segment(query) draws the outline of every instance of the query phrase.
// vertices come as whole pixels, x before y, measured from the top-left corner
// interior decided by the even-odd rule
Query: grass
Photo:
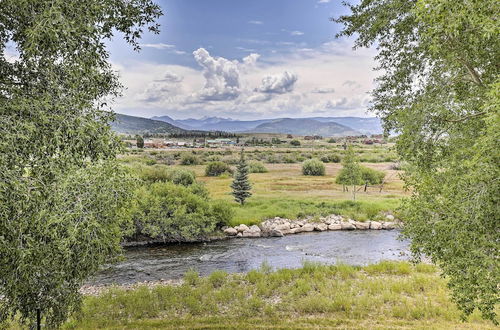
[[[385,262],[364,267],[358,267],[341,264],[332,267],[308,262],[300,269],[285,269],[270,271],[268,265],[245,274],[228,274],[219,270],[206,277],[200,277],[193,271],[187,273],[183,283],[175,286],[140,287],[129,291],[119,288],[112,288],[99,296],[84,298],[83,310],[65,324],[65,329],[97,329],[101,328],[122,329],[186,328],[299,328],[322,327],[358,329],[493,329],[494,325],[481,319],[475,312],[466,323],[460,322],[460,313],[450,300],[445,279],[440,277],[435,267],[428,265],[413,265],[403,262]]]
[[[253,195],[243,207],[236,203],[232,204],[235,211],[235,216],[232,225],[243,223],[248,224],[255,224],[267,218],[278,216],[294,219],[299,217],[334,214],[340,214],[361,221],[369,219],[375,219],[380,212],[394,210],[399,204],[399,199],[404,195],[403,185],[396,171],[390,169],[390,164],[385,163],[366,164],[364,165],[380,170],[384,170],[387,174],[387,181],[382,192],[376,187],[369,188],[367,192],[357,192],[357,202],[351,202],[351,192],[342,192],[342,186],[335,184],[335,177],[341,168],[341,164],[325,164],[327,175],[320,177],[303,176],[301,172],[301,164],[266,164],[268,173],[255,173],[248,175],[252,185]],[[233,201],[230,188],[232,177],[204,177],[204,165],[188,167],[196,173],[198,181],[205,183],[212,198]]]

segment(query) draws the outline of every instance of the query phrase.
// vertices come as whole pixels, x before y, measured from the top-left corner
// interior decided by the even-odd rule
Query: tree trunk
[[[40,309],[37,309],[36,314],[37,314],[36,316],[37,322],[36,320],[37,324],[37,330],[41,330],[41,313]]]

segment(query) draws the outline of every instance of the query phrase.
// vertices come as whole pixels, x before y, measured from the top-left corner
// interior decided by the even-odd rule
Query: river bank
[[[223,271],[218,271],[204,277],[193,271],[188,272],[181,281],[165,285],[141,286],[130,288],[112,288],[97,295],[84,297],[83,310],[63,327],[70,329],[126,328],[241,328],[245,329],[254,328],[256,324],[266,328],[321,328],[380,329],[394,328],[409,329],[494,329],[493,324],[481,320],[478,313],[474,313],[466,323],[460,321],[460,313],[450,300],[445,278],[439,277],[439,270],[432,265],[385,261],[361,267],[342,264],[324,266],[310,261],[297,269],[281,269],[274,271],[265,266],[245,273],[229,274]]]

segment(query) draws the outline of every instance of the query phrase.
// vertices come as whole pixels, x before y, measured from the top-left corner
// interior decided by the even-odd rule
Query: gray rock
[[[261,237],[261,232],[259,231],[260,232],[249,231],[245,231],[242,233],[242,237],[248,238],[249,237]]]
[[[382,225],[382,229],[391,230],[391,229],[395,229],[396,227],[395,223],[393,222],[383,222]]]
[[[239,233],[235,236],[237,237],[241,237],[244,235],[240,232],[237,232]]]
[[[319,231],[324,231],[328,230],[328,226],[326,224],[322,223],[316,223],[318,224],[314,224],[314,230]]]
[[[362,222],[356,221],[354,224],[354,226],[357,228],[355,229],[366,230],[370,228],[370,221]]]
[[[370,229],[377,230],[383,229],[382,228],[382,224],[379,222],[375,221],[371,221],[370,224]]]
[[[356,229],[355,225],[349,222],[341,222],[341,229],[344,230],[354,230]]]
[[[330,224],[328,227],[329,230],[341,230],[342,228],[341,224],[333,223],[334,224]]]
[[[387,214],[386,217],[387,220],[392,221],[396,218],[391,214]]]
[[[241,224],[235,227],[235,229],[239,232],[243,232],[249,230],[249,227],[244,224]]]
[[[308,224],[304,224],[301,228],[303,232],[310,232],[314,231],[314,226],[312,224],[306,223]]]
[[[229,236],[234,236],[238,234],[238,232],[235,228],[229,227],[224,230],[224,233]]]
[[[271,237],[282,237],[285,235],[279,230],[274,229],[270,231],[269,230],[268,235]]]

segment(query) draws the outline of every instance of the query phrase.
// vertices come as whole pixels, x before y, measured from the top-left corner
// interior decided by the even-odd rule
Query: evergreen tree
[[[136,137],[136,146],[139,148],[144,148],[144,140],[142,136],[138,135]]]
[[[246,199],[252,195],[250,191],[251,189],[251,185],[248,179],[248,166],[244,156],[243,150],[242,150],[239,163],[238,163],[236,172],[235,177],[231,186],[233,190],[232,194],[237,202],[243,205]]]

